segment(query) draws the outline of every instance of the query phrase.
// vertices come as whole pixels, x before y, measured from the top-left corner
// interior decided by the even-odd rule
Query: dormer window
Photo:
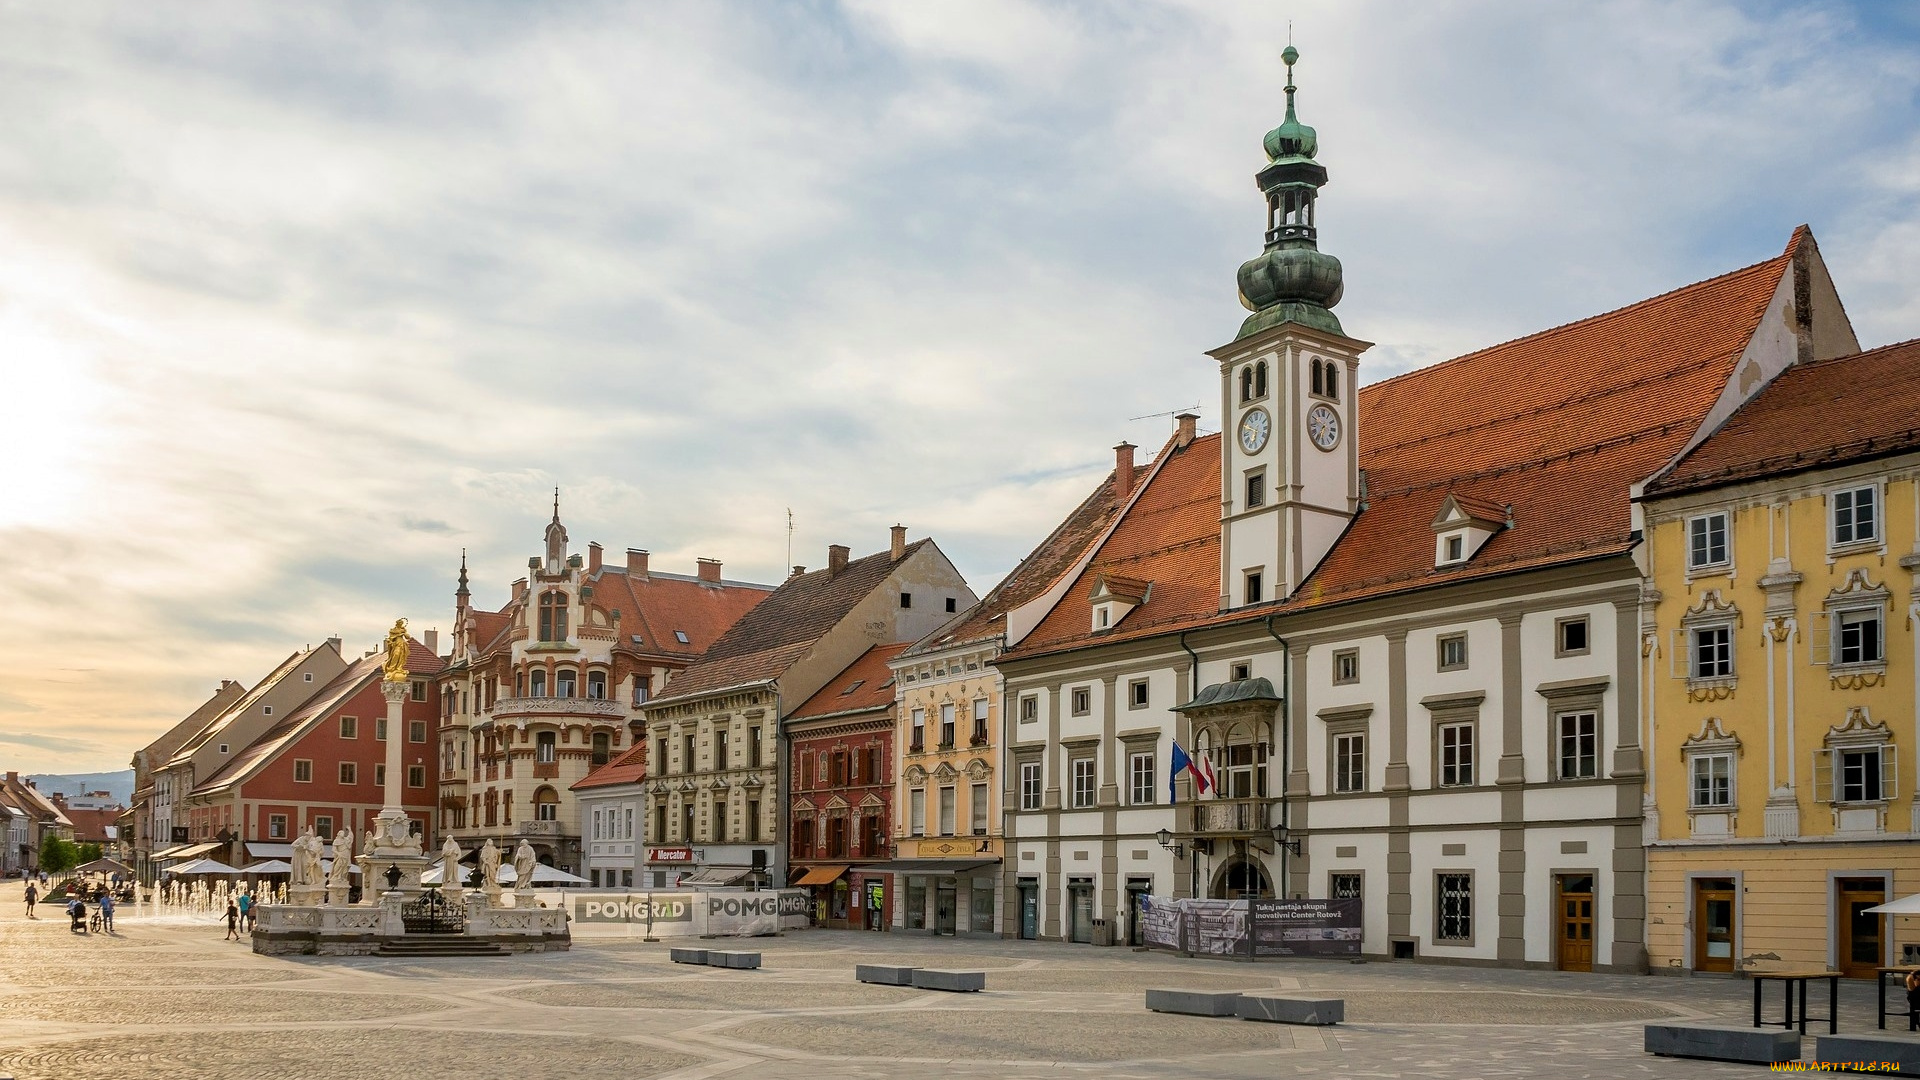
[[[1108,630],[1119,623],[1135,608],[1145,603],[1151,587],[1150,583],[1142,580],[1102,574],[1097,578],[1091,601],[1091,631],[1098,632]]]
[[[1458,563],[1465,560],[1465,533],[1453,533],[1442,538],[1442,556],[1439,561],[1444,564]]]
[[[1436,538],[1435,565],[1440,568],[1458,565],[1469,560],[1498,532],[1512,526],[1511,509],[1490,501],[1450,492],[1443,500],[1431,526]]]

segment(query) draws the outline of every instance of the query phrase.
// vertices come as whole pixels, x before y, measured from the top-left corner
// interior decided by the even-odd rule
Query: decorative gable
[[[1469,561],[1494,534],[1512,526],[1512,507],[1450,491],[1443,499],[1438,512],[1430,525],[1435,535],[1435,567],[1445,567],[1458,565]]]

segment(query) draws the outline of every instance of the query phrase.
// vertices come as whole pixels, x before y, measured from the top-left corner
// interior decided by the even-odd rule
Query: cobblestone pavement
[[[1642,1022],[1662,1016],[1742,1024],[1751,1018],[1751,985],[1742,981],[1504,971],[1424,965],[1294,962],[1251,965],[1047,943],[953,940],[846,932],[806,932],[750,943],[765,956],[759,971],[722,971],[669,964],[665,944],[582,941],[570,953],[493,959],[267,958],[220,938],[225,928],[209,919],[142,919],[123,912],[118,935],[74,936],[59,912],[27,922],[15,882],[0,885],[0,1072],[26,1080],[253,1078],[299,1080],[388,1074],[398,1066],[453,1075],[593,1075],[675,1079],[814,1080],[828,1071],[844,1077],[1208,1077],[1322,1076],[1436,1078],[1752,1077],[1764,1069],[1649,1057],[1640,1051]],[[1332,1029],[1153,1014],[1142,1008],[1142,990],[1151,986],[1319,991],[1346,998],[1348,1022]],[[857,984],[851,970],[858,961],[987,969],[988,991],[960,996]],[[1872,1028],[1872,986],[1849,984],[1842,993],[1843,1031]]]

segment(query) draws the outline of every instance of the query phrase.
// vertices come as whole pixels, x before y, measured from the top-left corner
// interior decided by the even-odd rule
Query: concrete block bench
[[[762,954],[757,952],[729,951],[707,950],[706,955],[706,964],[711,967],[735,969],[757,969],[761,966]]]
[[[708,949],[676,948],[670,948],[670,958],[671,962],[683,964],[706,965],[708,961]]]
[[[863,983],[912,987],[914,983],[914,976],[917,969],[910,967],[879,965],[856,965],[856,980]]]
[[[1331,1025],[1340,1023],[1344,1018],[1344,1000],[1336,998],[1311,998],[1261,994],[1241,994],[1236,997],[1236,1014],[1242,1019],[1302,1025]]]
[[[1902,1033],[1877,1032],[1864,1034],[1816,1035],[1815,1061],[1825,1064],[1830,1068],[1852,1064],[1856,1065],[1855,1071],[1902,1074],[1920,1074],[1920,1036]]]
[[[985,989],[986,973],[982,971],[966,971],[942,970],[921,968],[913,970],[911,985],[916,988],[941,990],[955,992],[977,992]]]
[[[1148,989],[1145,993],[1145,1005],[1148,1010],[1160,1012],[1213,1017],[1229,1017],[1237,1015],[1237,1007],[1240,996],[1237,992],[1212,992],[1178,989]]]
[[[1797,1061],[1801,1053],[1801,1036],[1792,1030],[1676,1023],[1645,1025],[1644,1052],[1657,1055],[1759,1064]]]

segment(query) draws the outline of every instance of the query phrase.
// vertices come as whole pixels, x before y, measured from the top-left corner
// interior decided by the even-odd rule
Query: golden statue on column
[[[409,646],[406,620],[401,617],[387,633],[384,644],[385,660],[383,667],[385,681],[391,683],[407,683],[409,676],[408,666]]]

